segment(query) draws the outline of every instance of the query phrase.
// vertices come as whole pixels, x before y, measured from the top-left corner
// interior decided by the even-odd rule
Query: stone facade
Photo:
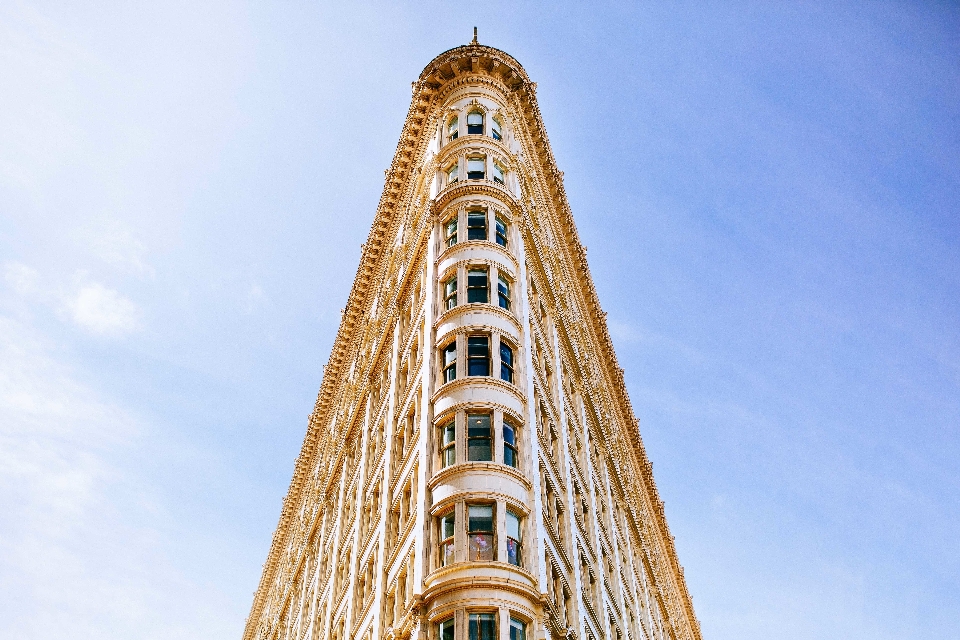
[[[474,42],[439,55],[413,84],[413,99],[344,314],[244,634],[245,640],[448,639],[700,639],[700,632],[607,329],[535,99],[535,85],[512,56]]]

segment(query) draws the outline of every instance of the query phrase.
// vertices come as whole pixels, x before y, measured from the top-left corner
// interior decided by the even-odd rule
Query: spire
[[[478,40],[477,29],[476,25],[473,29],[474,32],[473,39],[470,44],[475,44],[473,45],[479,44]]]

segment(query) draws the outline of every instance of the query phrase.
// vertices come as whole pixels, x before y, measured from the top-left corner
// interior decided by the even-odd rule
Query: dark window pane
[[[471,359],[468,363],[468,376],[490,376],[490,364],[488,359]]]
[[[513,467],[517,467],[516,455],[515,450],[508,446],[504,450],[504,464]]]
[[[440,623],[438,634],[439,640],[454,640],[454,619],[452,618]],[[511,634],[514,632],[511,626]],[[510,640],[514,640],[513,635]]]
[[[496,614],[490,613],[472,614],[469,617],[469,640],[497,640],[496,635]]]
[[[488,298],[486,287],[482,288],[468,288],[467,293],[468,297],[466,302],[470,303],[488,303]]]
[[[515,428],[508,423],[504,422],[503,429],[503,436],[505,443],[512,445],[516,445],[515,436]]]
[[[509,640],[526,640],[525,631],[525,624],[518,620],[511,618],[510,623],[510,633]],[[446,638],[442,639],[446,640]]]
[[[492,461],[492,447],[489,440],[471,440],[468,445],[468,457],[470,461]]]
[[[478,125],[468,124],[468,134],[483,134],[483,125],[481,124]]]
[[[489,357],[489,338],[486,336],[470,336],[468,339],[468,356]]]
[[[519,566],[520,564],[520,546],[518,541],[508,538],[507,541],[507,559],[509,563]]]
[[[490,437],[491,433],[491,416],[488,414],[468,414],[467,418],[468,426],[468,437]]]
[[[501,342],[500,347],[500,353],[501,361],[505,364],[512,366],[513,364],[513,350],[507,345]]]

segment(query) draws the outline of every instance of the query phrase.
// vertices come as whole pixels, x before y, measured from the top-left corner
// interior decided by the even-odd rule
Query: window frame
[[[486,117],[483,111],[477,109],[473,109],[467,113],[466,119],[467,123],[467,135],[483,135],[486,122]],[[479,116],[480,124],[470,124],[471,116]]]
[[[497,525],[496,502],[467,502],[465,506],[466,514],[467,560],[471,562],[496,562],[497,550],[496,531]],[[472,529],[470,510],[480,508],[490,508],[490,529]],[[481,551],[478,544],[475,558],[474,551],[473,536],[483,536],[485,544],[489,541],[487,549]]]
[[[503,138],[502,133],[502,124],[496,116],[492,116],[491,119],[491,137],[498,141],[502,141]]]
[[[458,114],[454,114],[448,121],[447,126],[447,136],[449,141],[451,142],[457,139],[459,134],[459,118]]]
[[[509,622],[510,625],[509,630],[509,640],[526,640],[526,631],[527,623],[524,621],[515,617],[511,616]],[[514,631],[519,627],[519,634],[515,634]]]
[[[523,517],[509,508],[506,508],[505,531],[507,555],[506,563],[519,567],[523,567],[522,556],[523,545],[522,541],[523,523]],[[516,521],[517,527],[517,537],[510,536],[508,520],[512,517]],[[514,563],[510,558],[510,550],[511,540],[515,546],[514,557],[516,561]]]
[[[455,338],[453,341],[441,348],[442,383],[445,384],[456,380],[457,376],[457,342]],[[453,355],[452,360],[447,357],[451,352]]]
[[[498,292],[498,303],[499,307],[508,311],[510,310],[511,302],[510,281],[502,273],[498,273],[497,294]]]
[[[456,508],[450,508],[442,514],[437,516],[438,536],[438,563],[440,567],[450,566],[456,562],[456,547],[455,543],[456,535]],[[445,530],[449,523],[449,535],[445,535]]]
[[[451,616],[443,620],[442,620],[437,623],[437,640],[455,640],[456,636],[455,631],[455,616]],[[449,632],[449,635],[445,635],[445,632]]]
[[[506,248],[508,244],[508,240],[507,236],[509,225],[500,215],[495,215],[495,240],[497,244],[504,248]]]
[[[445,222],[443,227],[444,231],[444,243],[447,248],[454,246],[458,241],[458,216],[455,215]]]
[[[446,312],[454,308],[458,305],[458,277],[456,271],[443,282],[443,307]]]
[[[499,342],[500,370],[500,379],[513,385],[515,376],[515,359],[514,361],[515,350],[508,341],[501,338]],[[505,350],[509,355],[508,362],[505,362],[504,356]]]
[[[466,158],[467,166],[467,180],[482,180],[486,179],[486,156],[469,156]],[[480,171],[471,170],[471,163],[479,163],[482,165],[483,169]]]
[[[494,432],[493,426],[494,420],[492,413],[488,412],[476,412],[470,413],[465,413],[466,433],[466,458],[468,462],[493,462],[495,453]],[[483,417],[487,419],[487,435],[471,435],[471,418],[479,418]],[[472,449],[471,445],[473,442],[486,440],[487,457],[483,458],[473,458],[471,454]]]
[[[467,334],[467,366],[466,377],[489,377],[491,374],[491,335],[485,333],[479,334]],[[481,339],[485,340],[485,345],[486,355],[473,355],[471,352],[471,341],[478,341]],[[484,369],[486,373],[472,373],[474,362],[481,362],[485,365]],[[480,343],[477,343],[478,348]]]
[[[487,210],[473,210],[467,212],[467,241],[473,241],[477,240],[486,241],[489,239],[488,218]],[[472,223],[480,220],[483,222],[482,226]],[[482,238],[476,230],[482,229]]]
[[[489,304],[490,298],[490,269],[485,265],[467,266],[467,282],[466,291],[468,304],[476,303],[481,304]],[[477,278],[481,278],[480,274],[482,274],[483,284],[479,285],[475,284]]]
[[[512,420],[504,417],[502,423],[501,433],[504,447],[503,458],[503,464],[515,468],[519,468],[519,447],[517,443],[517,436],[519,429]],[[512,441],[508,443],[506,433],[508,428],[512,433]],[[511,452],[512,463],[507,461],[507,451]]]
[[[446,468],[456,464],[456,419],[455,416],[439,427],[440,435],[439,439],[440,445],[440,458],[441,468]]]
[[[493,181],[498,184],[505,185],[506,170],[497,162],[493,160],[492,167]]]
[[[447,180],[447,185],[451,185],[459,182],[459,162],[454,162],[451,166],[447,168],[446,172]]]

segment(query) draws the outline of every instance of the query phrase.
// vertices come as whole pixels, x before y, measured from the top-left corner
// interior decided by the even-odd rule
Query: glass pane
[[[496,635],[496,614],[490,613],[472,614],[469,617],[469,640],[497,640]]]
[[[502,363],[512,367],[513,363],[513,350],[507,345],[501,342],[500,347],[500,357]]]
[[[444,567],[454,562],[454,545],[453,540],[442,545],[441,552],[441,562]]]
[[[468,360],[468,376],[490,376],[490,363],[488,358],[473,358]]]
[[[489,357],[489,338],[486,336],[470,336],[468,339],[468,355],[476,357]]]
[[[470,112],[467,117],[467,121],[468,125],[472,124],[475,125],[483,123],[483,115],[478,112]]]
[[[493,505],[468,505],[469,532],[493,532]]]
[[[444,366],[449,365],[454,363],[456,359],[456,346],[455,342],[449,345],[444,351]]]
[[[456,454],[454,446],[451,446],[444,450],[444,459],[443,463],[444,467],[450,466],[456,463]]]
[[[468,446],[468,457],[469,461],[493,461],[491,441],[488,439],[474,439],[469,441]]]
[[[509,537],[507,540],[507,561],[511,564],[518,566],[520,566],[520,545],[518,541]]]
[[[513,448],[509,446],[505,446],[504,453],[504,464],[513,467],[517,466],[516,452]]]
[[[488,291],[486,287],[481,288],[468,288],[467,292],[468,296],[467,303],[488,303]]]
[[[485,171],[485,159],[481,158],[468,158],[468,171],[478,171],[482,172]]]
[[[448,132],[452,133],[457,130],[458,126],[458,119],[459,118],[455,117],[451,119],[448,128]]]
[[[515,436],[515,428],[510,424],[505,421],[503,425],[503,434],[504,442],[510,445],[516,445]]]
[[[449,296],[456,293],[457,287],[457,282],[456,278],[452,278],[445,283],[445,295]]]
[[[511,618],[510,623],[510,640],[525,640],[525,624],[518,620]],[[446,638],[441,639],[446,640]]]
[[[506,530],[507,536],[516,540],[520,540],[520,518],[515,514],[507,510],[506,517]]]
[[[468,437],[491,437],[491,432],[490,428],[491,422],[491,416],[488,414],[468,414],[467,418],[468,428]]]
[[[441,518],[441,533],[442,539],[450,538],[454,536],[455,530],[455,517],[454,513],[451,513]]]
[[[468,270],[468,287],[480,287],[487,288],[487,278],[488,274],[486,269],[480,269],[476,270]]]
[[[488,533],[472,533],[468,535],[469,543],[469,561],[494,561],[494,555],[493,535]]]
[[[458,177],[458,168],[459,167],[455,166],[448,170],[448,177],[449,181],[456,181]]]
[[[452,618],[439,623],[438,634],[439,640],[454,640],[454,619]],[[511,624],[511,634],[513,633]],[[511,636],[511,640],[513,640],[513,636]]]
[[[455,438],[455,423],[451,423],[443,427],[443,444],[449,444],[454,442]],[[511,438],[511,445],[513,442]]]
[[[468,227],[477,227],[486,228],[486,212],[469,212],[468,215]]]

